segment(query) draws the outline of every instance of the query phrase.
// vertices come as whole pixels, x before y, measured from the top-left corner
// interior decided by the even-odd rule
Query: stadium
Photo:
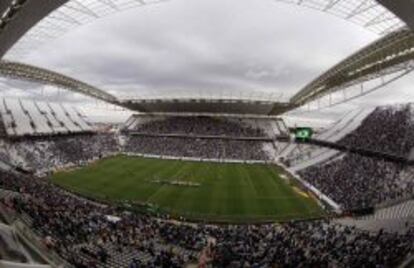
[[[0,268],[92,267],[414,267],[414,107],[411,100],[399,91],[398,82],[411,77],[414,66],[414,2],[400,0],[274,0],[262,5],[270,12],[269,4],[284,10],[295,10],[299,16],[326,16],[341,25],[352,24],[350,35],[369,32],[371,41],[350,54],[342,53],[354,48],[349,39],[339,53],[342,59],[321,73],[319,68],[333,61],[322,58],[301,59],[292,56],[295,65],[308,64],[320,67],[306,75],[307,83],[286,93],[287,98],[272,90],[264,91],[215,89],[196,92],[196,87],[212,87],[212,80],[241,89],[242,83],[234,77],[243,66],[240,56],[275,60],[260,47],[253,54],[250,47],[238,54],[244,42],[230,43],[229,48],[238,60],[225,62],[230,56],[220,57],[210,51],[209,44],[193,32],[183,35],[186,42],[202,45],[194,51],[184,51],[187,58],[169,57],[167,49],[150,40],[151,47],[160,52],[163,60],[144,61],[150,49],[140,50],[136,43],[127,54],[128,42],[116,47],[108,40],[134,35],[139,28],[137,14],[143,10],[161,21],[160,9],[173,9],[191,1],[161,0],[0,0]],[[228,25],[213,25],[219,16],[206,20],[212,38],[241,36],[250,28],[236,24],[247,18],[232,16],[227,13],[225,23],[242,31],[226,31]],[[83,41],[72,38],[86,27],[103,32],[86,55],[74,56]],[[250,62],[246,85],[274,88],[274,79],[253,85],[253,81],[266,80],[271,74]],[[192,65],[188,55],[194,53],[208,62],[212,58],[219,63],[203,67]],[[184,28],[195,25],[211,14],[206,11],[187,22],[184,14],[181,22]],[[118,59],[144,62],[138,74],[122,66],[125,62]],[[137,34],[139,41],[158,32],[157,26],[147,23],[145,33]],[[189,92],[167,88],[180,79],[187,79]],[[175,32],[167,27],[165,47],[183,44],[173,38]],[[107,73],[103,65],[110,57],[93,53],[100,48],[116,59]],[[128,29],[123,31],[107,22],[112,18],[123,20]],[[153,81],[143,68],[153,65],[158,74]],[[147,83],[148,92],[144,93],[144,84],[136,87],[135,75]],[[35,64],[46,58],[54,58],[56,65]],[[108,75],[105,81],[92,73],[97,70]],[[88,67],[71,68],[70,61],[79,62]],[[65,50],[57,49],[72,32]],[[185,74],[170,75],[184,65]],[[300,80],[299,72],[289,76],[287,80]],[[207,10],[202,0],[193,5]],[[216,69],[221,73],[230,72],[229,77],[217,76]],[[386,102],[394,97],[404,100],[397,103]],[[272,38],[282,45],[284,36]],[[334,119],[316,120],[321,114]],[[289,44],[282,53],[296,49]],[[376,101],[386,92],[384,103]],[[342,39],[338,34],[325,39]],[[104,120],[95,120],[97,112]],[[235,2],[223,1],[224,7]],[[302,28],[300,35],[309,36]],[[211,80],[206,78],[212,68]],[[175,25],[171,19],[165,25]],[[178,6],[167,6],[176,1]],[[267,43],[256,37],[258,43]]]

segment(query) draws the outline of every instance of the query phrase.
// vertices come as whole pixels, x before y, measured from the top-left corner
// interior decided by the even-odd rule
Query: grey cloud
[[[270,1],[232,0],[198,0],[186,1],[174,0],[167,3],[121,13],[85,26],[46,46],[42,49],[32,54],[28,61],[32,63],[57,70],[108,90],[123,84],[136,84],[136,89],[143,91],[186,89],[190,91],[197,89],[219,91],[223,88],[238,90],[272,90],[291,95],[315,76],[358,48],[373,40],[374,36],[355,26],[326,14]],[[257,73],[266,74],[258,77]]]

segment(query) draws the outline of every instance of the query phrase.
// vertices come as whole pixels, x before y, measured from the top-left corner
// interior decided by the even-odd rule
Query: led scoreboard
[[[308,141],[312,138],[313,132],[312,128],[308,127],[300,127],[295,129],[295,140],[298,141],[304,142]]]

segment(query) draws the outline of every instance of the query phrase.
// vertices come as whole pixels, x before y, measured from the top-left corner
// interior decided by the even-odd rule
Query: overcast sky
[[[117,96],[134,95],[149,96],[187,92],[219,94],[230,91],[249,94],[253,91],[261,91],[272,92],[286,100],[314,78],[342,59],[380,37],[361,27],[324,13],[268,0],[172,0],[165,3],[139,8],[119,13],[80,27],[32,52],[23,62],[51,69],[71,76],[101,88]],[[395,83],[391,91],[387,89],[342,107],[342,110],[368,104],[372,105],[414,100],[414,94],[410,94],[411,78]],[[63,94],[68,99],[73,95]]]

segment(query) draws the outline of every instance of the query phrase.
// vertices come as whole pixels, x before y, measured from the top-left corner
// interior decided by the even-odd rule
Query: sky
[[[325,13],[269,0],[173,0],[163,3],[121,12],[77,28],[35,50],[22,61],[27,63],[57,71],[81,80],[118,96],[145,96],[205,94],[218,95],[228,92],[237,95],[248,95],[254,92],[267,92],[285,101],[309,82],[341,60],[380,37],[362,27]],[[414,99],[410,89],[412,75],[374,94],[337,108],[307,115],[319,119],[331,119],[336,115],[351,109],[372,105],[396,103]],[[1,87],[3,95],[26,96],[27,92],[38,97],[76,102],[85,102],[83,98],[75,94],[53,90],[49,87],[12,81]],[[17,90],[31,88],[28,92]]]

